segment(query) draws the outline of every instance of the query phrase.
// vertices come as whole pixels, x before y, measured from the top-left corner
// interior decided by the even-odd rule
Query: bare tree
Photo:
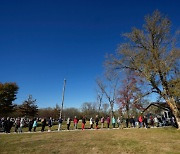
[[[155,11],[151,16],[149,15],[145,17],[145,24],[142,29],[133,28],[132,32],[124,34],[125,37],[128,38],[128,41],[120,46],[116,55],[111,57],[107,62],[107,68],[116,69],[116,70],[120,69],[122,70],[127,69],[135,72],[150,85],[152,93],[156,93],[165,100],[171,109],[176,119],[179,129],[180,127],[179,109],[178,111],[175,97],[179,97],[177,90],[179,91],[178,87],[180,78],[180,74],[178,69],[180,68],[180,51],[175,45],[175,40],[170,34],[170,29],[171,23],[169,19],[162,15],[159,11]]]
[[[95,116],[98,112],[97,108],[96,103],[88,102],[84,102],[82,105],[81,109],[82,113],[82,116],[86,116],[86,118],[90,119],[91,117],[95,117]]]
[[[108,103],[104,103],[103,105],[102,103],[102,109],[105,114],[107,114],[108,113],[109,105]]]
[[[103,81],[101,79],[97,79],[96,81],[97,85],[101,91],[102,93],[103,94],[104,94],[110,105],[111,111],[111,117],[114,116],[114,105],[117,97],[116,93],[117,91],[117,87],[119,79],[117,76],[112,76],[106,75],[106,80],[107,78],[106,85],[104,81],[104,84]]]
[[[97,100],[98,108],[98,112],[102,111],[101,110],[102,105],[103,101],[103,97],[104,93],[99,89],[96,90],[97,94]]]

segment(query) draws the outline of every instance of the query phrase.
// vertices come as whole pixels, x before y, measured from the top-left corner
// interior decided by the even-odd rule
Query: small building
[[[162,115],[166,118],[170,118],[172,117],[172,113],[170,108],[169,107],[166,102],[154,102],[152,103],[145,108],[143,112],[143,114],[150,113],[153,115],[159,115],[163,116]]]
[[[172,117],[174,117],[171,110],[166,102],[153,102],[144,109],[143,114],[147,116],[147,118],[150,118],[150,116],[155,117],[155,116],[159,118],[161,121],[164,118],[166,121],[166,125],[170,125],[172,123],[171,119],[172,121]]]

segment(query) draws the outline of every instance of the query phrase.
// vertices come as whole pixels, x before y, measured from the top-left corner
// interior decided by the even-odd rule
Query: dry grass
[[[69,131],[46,133],[48,132],[40,133],[35,133],[13,134],[8,134],[0,135],[0,153],[60,153],[67,153],[71,154],[88,153],[94,154],[97,153],[101,154],[102,153],[106,154],[114,153],[112,154],[119,153],[163,153],[180,153],[180,131],[170,128],[168,129],[134,129],[112,130],[97,130],[73,131],[67,132]]]

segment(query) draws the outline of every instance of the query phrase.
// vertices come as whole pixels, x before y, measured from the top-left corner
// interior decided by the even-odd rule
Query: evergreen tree
[[[19,110],[22,116],[31,117],[33,117],[37,115],[38,111],[38,106],[35,104],[36,100],[33,100],[32,95],[29,95],[29,96],[28,100],[24,101],[22,105],[19,106]]]
[[[18,91],[18,87],[16,83],[3,83],[5,84],[0,83],[0,116],[8,116],[8,114],[12,112],[15,106],[13,103],[13,102],[16,98],[16,95]]]

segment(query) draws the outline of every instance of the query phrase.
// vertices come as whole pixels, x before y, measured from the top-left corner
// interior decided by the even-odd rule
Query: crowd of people
[[[104,117],[99,117],[97,114],[95,118],[91,117],[92,118],[88,119],[84,116],[80,120],[75,116],[72,120],[69,116],[63,124],[63,120],[64,121],[61,117],[57,120],[58,124],[58,126],[57,130],[60,131],[62,130],[62,125],[66,123],[67,127],[67,130],[70,130],[71,123],[73,123],[74,130],[77,130],[79,121],[81,121],[81,129],[84,130],[86,125],[86,128],[93,129],[100,129],[107,128],[109,129],[111,124],[112,124],[112,128],[144,128],[157,127],[166,126],[167,124],[167,119],[162,116],[163,117],[153,116],[148,116],[150,117],[140,115],[140,116],[136,118],[133,115],[129,118],[118,117],[117,119],[113,116],[111,119],[110,116]],[[51,117],[46,120],[46,118],[12,118],[6,117],[8,118],[0,118],[0,128],[2,132],[6,133],[10,133],[11,130],[14,125],[14,131],[17,133],[22,133],[24,127],[28,127],[28,131],[31,132],[36,132],[36,128],[39,126],[37,125],[41,126],[41,132],[45,132],[45,127],[48,126],[48,132],[50,132],[52,127],[55,120]],[[173,125],[175,124],[175,120],[172,116],[171,120],[171,124]],[[86,123],[87,119],[89,122],[89,128]]]

